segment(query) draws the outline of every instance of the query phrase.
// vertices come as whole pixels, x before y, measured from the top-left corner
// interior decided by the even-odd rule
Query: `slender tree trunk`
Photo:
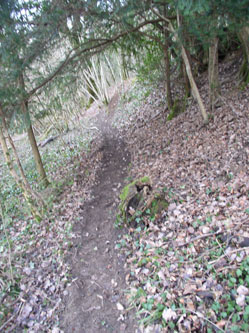
[[[49,184],[46,173],[44,169],[40,154],[35,137],[33,130],[32,125],[30,124],[27,129],[28,136],[32,149],[36,165],[37,170],[40,176],[41,181],[44,186],[47,187]]]
[[[2,126],[0,126],[0,140],[3,152],[7,165],[12,176],[16,182],[19,187],[27,194],[28,192],[19,176],[16,171],[14,167],[13,161],[11,159],[9,150],[7,144],[6,139],[4,135],[4,131]]]
[[[23,194],[27,202],[31,209],[31,211],[35,218],[42,218],[37,205],[43,207],[44,207],[44,203],[41,197],[34,191],[32,189],[26,178],[21,162],[19,158],[13,141],[10,135],[9,135],[3,111],[0,104],[0,116],[1,120],[0,125],[0,141],[4,155],[5,159],[11,174],[14,179],[19,187],[23,190]],[[9,142],[13,151],[18,169],[20,173],[20,177],[17,173],[7,144],[5,134],[6,133]]]
[[[169,110],[171,110],[173,106],[173,102],[171,88],[170,66],[169,47],[169,36],[168,23],[166,22],[164,22],[164,41],[163,50],[164,54],[165,72],[165,84],[167,100]],[[164,8],[164,14],[166,17],[166,5]]]
[[[238,34],[241,41],[244,55],[244,60],[240,70],[240,74],[241,80],[245,82],[245,83],[249,83],[249,28],[247,25],[240,30]]]
[[[21,105],[23,114],[25,118],[26,126],[27,131],[34,158],[36,166],[37,171],[39,174],[40,179],[42,184],[46,187],[50,184],[49,183],[42,161],[38,147],[33,130],[31,123],[30,115],[29,112],[28,107],[28,103],[27,101],[23,101]],[[21,73],[20,78],[20,83],[21,87],[25,92],[25,86],[23,76]]]
[[[122,50],[121,54],[121,58],[122,74],[122,80],[124,81],[128,79],[129,75],[127,67],[127,63],[126,61],[124,52]]]
[[[169,28],[172,33],[173,33],[176,40],[179,44],[180,44],[182,57],[185,64],[186,69],[187,73],[190,83],[192,91],[197,101],[202,115],[204,120],[204,124],[208,122],[208,116],[204,105],[202,100],[197,86],[194,79],[191,68],[189,60],[185,49],[183,44],[180,39],[170,20],[163,16],[155,10],[154,11],[152,7],[152,11],[158,16],[162,19],[169,24]],[[180,27],[180,22],[179,13],[177,10],[177,17],[178,27]]]
[[[204,120],[204,124],[208,122],[208,116],[206,110],[199,92],[198,88],[194,79],[190,65],[185,49],[182,44],[182,55],[185,65],[187,73],[190,83],[192,91],[197,101],[202,115]]]
[[[198,104],[205,123],[209,122],[208,121],[208,116],[203,102],[201,97],[197,86],[192,73],[190,62],[183,44],[179,39],[177,34],[172,25],[171,24],[171,29],[173,29],[176,39],[180,42],[181,46],[181,52],[182,56],[185,66],[188,77],[192,91],[193,94],[196,99]],[[180,24],[179,13],[177,13],[177,19],[179,28],[180,26]]]
[[[209,64],[208,69],[209,89],[209,105],[210,111],[214,111],[215,102],[216,102],[220,92],[220,88],[218,72],[218,37],[214,37],[211,41],[209,48]]]
[[[204,124],[208,122],[208,116],[204,105],[201,97],[197,86],[193,76],[189,61],[184,47],[182,45],[182,55],[185,65],[187,73],[190,83],[192,91],[197,101],[202,115],[204,120]]]
[[[188,75],[186,69],[186,68],[183,62],[182,61],[181,65],[183,76],[184,81],[185,95],[186,97],[190,97],[191,93],[191,89],[190,84],[188,77]]]
[[[182,71],[183,75],[184,82],[185,94],[186,97],[190,97],[191,93],[191,88],[190,83],[184,62],[181,62]],[[192,68],[191,57],[189,52],[186,48],[185,46],[189,41],[190,39],[185,29],[183,29],[182,34],[183,41],[182,43],[185,49],[187,57],[189,62],[190,68]],[[183,23],[183,18],[180,14],[179,17],[179,22],[181,26]]]

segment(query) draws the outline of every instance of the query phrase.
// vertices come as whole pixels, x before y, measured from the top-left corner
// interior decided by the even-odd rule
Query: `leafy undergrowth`
[[[95,170],[101,158],[94,143],[90,144],[90,135],[83,131],[69,134],[63,141],[58,140],[41,149],[43,159],[49,178],[54,180],[49,187],[42,194],[48,205],[48,209],[43,220],[39,223],[31,217],[30,213],[25,204],[19,190],[8,175],[5,164],[0,167],[2,175],[0,185],[0,195],[3,212],[3,216],[0,226],[0,332],[23,331],[47,332],[51,330],[57,333],[59,322],[59,316],[58,311],[65,288],[70,279],[70,269],[64,259],[70,249],[73,238],[72,226],[76,221],[80,221],[81,206],[89,196],[87,190],[95,176]],[[26,156],[24,167],[29,180],[35,190],[41,190],[40,186],[36,181],[37,177],[32,159],[27,157],[29,149],[26,142],[17,142],[19,153]],[[77,198],[77,205],[74,203]]]
[[[129,286],[128,296],[132,307],[136,307],[138,316],[141,322],[141,332],[249,332],[249,259],[249,235],[248,231],[249,219],[248,128],[248,112],[249,86],[241,90],[236,87],[239,59],[230,58],[220,65],[221,99],[210,119],[209,124],[203,127],[201,116],[196,103],[192,98],[186,100],[186,111],[170,121],[166,121],[168,114],[163,106],[164,96],[163,88],[161,84],[148,96],[144,96],[144,102],[131,113],[131,102],[121,110],[128,115],[118,126],[126,136],[132,155],[131,172],[130,176],[135,179],[146,174],[152,179],[154,188],[165,188],[166,200],[170,202],[168,209],[160,216],[137,217],[137,227],[124,237],[118,245],[127,257],[127,266],[131,273],[126,278]],[[206,107],[208,104],[208,85],[204,75],[197,80]],[[175,84],[173,94],[176,99],[184,95],[181,86]]]
[[[137,226],[124,236],[119,245],[126,256],[130,272],[127,278],[130,288],[128,298],[132,306],[136,306],[139,319],[142,326],[149,326],[145,332],[175,332],[200,332],[227,331],[228,326],[232,332],[247,332],[249,328],[249,238],[245,236],[248,229],[248,218],[232,220],[219,213],[221,209],[227,211],[223,200],[215,193],[207,196],[210,200],[212,196],[213,205],[208,212],[200,212],[196,215],[192,213],[210,201],[197,202],[190,192],[179,198],[172,188],[166,195],[166,198],[171,200],[168,210],[159,216],[151,216],[148,210],[146,216],[136,218]]]

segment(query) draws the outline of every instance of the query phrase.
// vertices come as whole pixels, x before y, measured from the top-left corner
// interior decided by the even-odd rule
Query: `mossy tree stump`
[[[121,202],[119,206],[119,211],[117,216],[117,220],[118,224],[128,224],[135,220],[138,215],[141,216],[147,211],[152,217],[159,213],[163,210],[167,209],[168,203],[165,199],[165,193],[158,191],[154,191],[152,187],[152,183],[149,177],[146,176],[135,180],[125,186],[121,192],[120,197]]]

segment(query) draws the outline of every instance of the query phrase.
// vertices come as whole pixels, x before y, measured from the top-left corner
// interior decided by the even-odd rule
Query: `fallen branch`
[[[189,241],[179,245],[176,246],[178,247],[182,247],[186,245],[188,245],[193,242],[197,240],[206,238],[212,236],[221,234],[224,231],[218,231],[214,233],[209,233],[204,235],[198,236],[194,238],[189,240]]]
[[[82,124],[81,125],[82,127],[87,130],[95,130],[100,131],[96,126],[88,127]]]
[[[236,249],[230,252],[219,257],[218,259],[208,262],[208,264],[212,264],[222,259],[223,258],[228,257],[229,255],[237,252],[249,250],[249,247],[246,247],[242,248]]]
[[[40,143],[39,144],[40,147],[43,147],[49,143],[53,141],[59,137],[59,135],[55,136],[53,136],[47,139]]]
[[[225,333],[225,331],[219,327],[203,315],[202,313],[191,310],[186,308],[186,309],[183,310],[186,311],[196,315],[198,317],[203,319],[211,325],[216,329],[220,331],[220,332],[224,332]],[[183,309],[176,309],[176,311],[181,311],[182,313]]]

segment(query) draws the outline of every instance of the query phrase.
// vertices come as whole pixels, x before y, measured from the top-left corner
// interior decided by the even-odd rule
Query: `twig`
[[[194,238],[189,240],[189,241],[177,246],[178,247],[182,247],[186,245],[188,245],[193,242],[197,240],[206,238],[211,236],[218,235],[222,233],[222,231],[217,231],[219,232],[205,234],[205,235],[198,236]]]
[[[230,269],[234,269],[238,266],[233,266],[235,265],[231,266],[227,266],[221,267],[215,270],[218,272],[220,272],[226,269],[232,270]]]
[[[208,262],[208,264],[212,264],[216,262],[225,257],[226,257],[231,254],[242,251],[249,250],[249,247],[246,247],[242,248],[236,249],[228,253],[221,256],[217,259],[210,262]]]
[[[215,247],[210,248],[212,249],[207,250],[197,257],[190,261],[192,263],[198,261],[202,258],[206,256],[212,251],[218,248],[219,248],[219,246],[215,246]]]
[[[205,317],[204,316],[202,313],[193,311],[194,310],[186,309],[184,310],[191,313],[192,313],[203,319],[209,323],[214,327],[221,332],[224,332],[225,333],[225,331],[219,327],[207,318]],[[181,311],[182,313],[183,309],[176,309],[176,311]]]
[[[99,310],[102,308],[99,306],[92,306],[94,307],[90,307],[89,309],[84,310],[82,306],[82,311],[85,312],[89,312],[93,310]]]
[[[227,258],[229,260],[228,254],[227,256],[224,252],[224,248],[222,248],[222,246],[219,241],[220,240],[216,239],[217,243],[218,243],[219,247]],[[230,241],[228,236],[227,241],[227,246],[228,246]]]
[[[88,127],[82,124],[79,126],[82,126],[84,129],[89,130],[93,130],[100,131],[99,128],[98,128],[95,126]]]
[[[42,148],[49,143],[53,141],[59,137],[59,135],[54,136],[50,137],[49,138],[38,144],[40,145],[37,145],[42,147]]]
[[[3,329],[17,316],[19,312],[22,305],[22,303],[20,303],[19,307],[17,312],[12,315],[0,328],[0,332],[3,332]]]

